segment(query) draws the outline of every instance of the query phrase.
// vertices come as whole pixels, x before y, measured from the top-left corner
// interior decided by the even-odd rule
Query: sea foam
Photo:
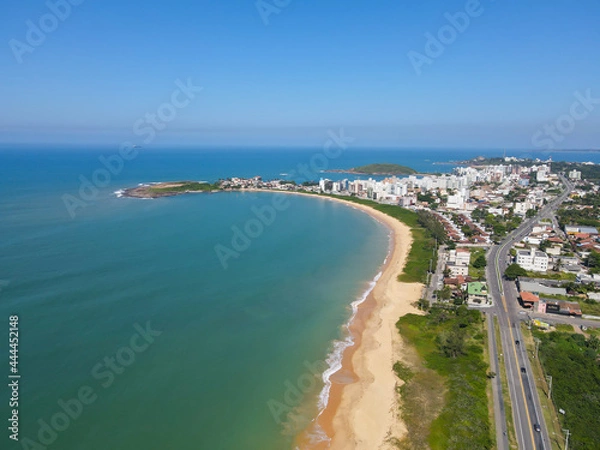
[[[348,348],[353,346],[355,342],[350,332],[350,327],[354,320],[358,311],[359,306],[365,301],[374,288],[377,282],[383,273],[379,272],[369,284],[368,288],[361,297],[351,303],[352,313],[348,321],[345,325],[346,331],[346,338],[343,340],[337,340],[333,342],[333,348],[326,359],[328,367],[323,373],[322,378],[324,385],[319,395],[318,407],[319,411],[317,418],[323,413],[328,403],[331,387],[331,376],[337,372],[342,368],[342,363],[344,351]]]

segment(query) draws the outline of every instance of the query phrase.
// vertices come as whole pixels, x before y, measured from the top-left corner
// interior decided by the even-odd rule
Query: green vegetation
[[[518,448],[516,440],[516,435],[512,413],[512,405],[508,385],[505,362],[505,356],[502,352],[498,357],[498,369],[501,382],[501,387],[504,404],[504,417],[507,428],[507,435],[509,443],[509,449],[514,450]],[[494,316],[493,320],[494,322],[494,330],[496,342],[499,346],[502,341],[501,338],[500,328],[497,316]]]
[[[485,256],[486,255],[481,255],[475,259],[473,263],[473,267],[480,269],[484,268],[487,266],[487,262]]]
[[[553,172],[563,171],[565,174],[574,169],[576,169],[581,172],[582,176],[582,180],[600,180],[600,166],[596,165],[587,165],[579,163],[573,162],[567,162],[560,161],[556,162],[553,162],[552,165]]]
[[[527,276],[528,274],[526,270],[522,268],[519,264],[515,263],[513,263],[509,265],[505,271],[505,277],[510,280],[513,280],[520,276]]]
[[[388,175],[405,175],[416,174],[417,171],[409,167],[401,165],[388,163],[379,163],[375,164],[371,164],[354,168],[351,172],[357,173],[364,174],[368,174],[375,175],[373,174]]]
[[[563,227],[566,225],[580,225],[585,226],[600,227],[600,219],[598,216],[597,212],[600,208],[600,193],[589,193],[582,197],[575,197],[572,204],[568,205],[568,207],[560,209],[557,214],[560,226]],[[584,207],[583,209],[577,209],[572,206],[577,205]]]
[[[599,273],[600,271],[600,253],[594,250],[592,250],[587,258],[586,257],[585,263],[592,273]]]
[[[508,233],[519,227],[522,221],[520,217],[514,215],[512,211],[504,216],[499,216],[488,213],[483,217],[483,223],[486,231],[493,233],[491,237],[493,241],[499,241]]]
[[[548,397],[549,386],[541,365],[539,358],[535,358],[535,344],[532,330],[523,322],[521,322],[521,331],[523,338],[523,343],[526,349],[536,382],[535,385],[542,407],[542,412],[549,434],[552,450],[562,450],[564,445],[564,438],[558,417],[558,414],[552,402]],[[568,325],[570,333],[573,331],[573,327]]]
[[[580,306],[583,315],[584,314],[589,315],[600,316],[600,303],[597,302],[592,300],[579,300],[578,302]]]
[[[564,281],[575,281],[577,276],[573,273],[561,272],[548,272],[544,273],[531,271],[526,271],[525,276],[533,278],[539,278],[555,280]]]
[[[203,192],[215,190],[219,190],[220,188],[218,184],[203,183],[197,182],[186,181],[182,182],[169,183],[164,186],[162,185],[152,186],[148,188],[148,192],[159,193],[171,193],[194,192]]]
[[[422,209],[417,212],[417,218],[419,225],[426,229],[432,237],[436,239],[440,244],[448,242],[448,237],[446,231],[444,227],[436,217],[431,213]]]
[[[432,194],[433,193],[428,192],[426,193],[418,193],[417,196],[417,201],[422,202],[426,202],[431,209],[437,209],[439,205],[437,201],[437,197]]]
[[[572,333],[573,331],[573,325],[567,324],[556,324],[555,327],[556,331],[563,332]]]
[[[407,315],[398,320],[397,326],[402,337],[413,346],[424,363],[424,367],[411,372],[411,377],[401,377],[406,383],[399,389],[403,400],[402,416],[408,427],[408,442],[403,442],[404,448],[423,449],[425,441],[432,450],[473,449],[491,449],[493,445],[486,392],[488,367],[484,360],[484,347],[487,338],[481,312],[469,310],[464,305],[456,308],[433,307],[427,316]],[[427,408],[434,396],[438,396],[439,387],[434,390],[436,380],[447,388],[441,408]],[[421,408],[418,421],[411,415]],[[419,392],[421,397],[411,396],[411,389]],[[425,391],[423,387],[434,384],[430,392]],[[431,426],[418,425],[423,421]]]
[[[600,347],[600,340],[594,336],[587,339],[582,334],[556,332],[546,333],[535,331],[534,335],[541,340],[539,355],[545,374],[553,377],[552,399],[556,407],[565,410],[566,414],[560,416],[561,426],[571,431],[570,448],[574,450],[596,450],[600,444],[600,427],[598,427],[598,417],[600,417],[600,367],[597,362],[598,354]]]
[[[471,254],[469,270],[469,276],[470,276],[476,279],[485,279],[485,269],[487,265],[486,256],[485,257],[486,251],[484,248],[471,248]]]

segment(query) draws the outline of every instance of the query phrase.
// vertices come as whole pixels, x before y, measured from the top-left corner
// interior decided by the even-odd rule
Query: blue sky
[[[28,21],[38,27],[45,16],[47,30],[53,25],[46,2],[35,0],[24,2],[4,2],[0,23],[2,46],[0,52],[0,142],[95,142],[115,145],[124,139],[144,141],[132,131],[135,123],[170,100],[179,79],[204,88],[145,144],[246,145],[318,145],[326,137],[326,129],[344,127],[363,145],[415,147],[531,148],[534,133],[570,111],[576,90],[600,99],[600,3],[596,0],[530,0],[526,2],[481,0],[476,10],[471,1],[412,1],[324,0],[318,3],[300,0],[264,0],[263,7],[278,10],[263,21],[255,0],[202,1],[87,1],[72,7],[69,15],[39,43],[27,39]],[[562,136],[557,148],[599,148],[600,104]],[[436,36],[449,24],[446,14],[464,13],[477,10],[463,31],[450,35],[441,55],[430,58],[426,51],[426,32]],[[430,59],[418,75],[407,54],[412,51]],[[49,0],[57,4],[68,0]]]

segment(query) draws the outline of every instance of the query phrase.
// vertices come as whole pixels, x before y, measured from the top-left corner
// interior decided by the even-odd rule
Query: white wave
[[[354,340],[350,332],[350,326],[353,322],[359,307],[367,298],[372,291],[383,272],[379,272],[369,284],[368,288],[360,298],[351,303],[352,311],[351,317],[345,325],[347,334],[346,338],[343,341],[337,340],[333,342],[333,349],[326,358],[326,362],[329,367],[322,373],[322,378],[324,385],[319,395],[318,407],[319,411],[318,417],[321,415],[327,406],[331,388],[331,376],[337,372],[342,368],[342,363],[344,351],[348,348],[354,345]]]

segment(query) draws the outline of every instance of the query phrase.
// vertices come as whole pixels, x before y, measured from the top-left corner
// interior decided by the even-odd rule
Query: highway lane
[[[494,324],[494,319],[497,315],[496,307],[487,308],[486,315],[488,331],[488,340],[490,359],[490,370],[498,375],[492,379],[492,390],[493,398],[497,448],[500,450],[509,448],[509,444],[507,430],[507,425],[505,417],[505,408],[504,399],[502,393],[502,385],[500,373],[497,346]]]
[[[534,224],[540,219],[553,217],[556,209],[568,196],[572,190],[572,186],[565,178],[561,176],[565,189],[559,197],[550,202],[533,218],[525,220],[520,227],[512,232],[499,244],[492,247],[488,256],[488,272],[489,288],[497,306],[498,319],[500,324],[502,352],[504,357],[518,445],[520,449],[551,449],[549,435],[545,424],[526,351],[515,341],[522,341],[517,293],[514,283],[504,279],[503,274],[508,264],[509,251],[513,243],[522,239],[532,230]],[[539,424],[540,432],[534,430],[535,424]]]

